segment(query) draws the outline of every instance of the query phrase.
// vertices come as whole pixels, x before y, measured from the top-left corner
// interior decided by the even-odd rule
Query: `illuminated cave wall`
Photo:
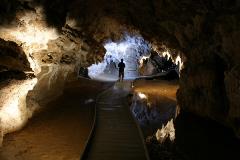
[[[150,75],[149,76],[157,74],[161,72],[158,68],[164,65],[163,59],[169,60],[170,58],[173,63],[177,65],[176,69],[177,69],[179,73],[183,69],[184,65],[183,66],[184,56],[179,51],[175,52],[171,50],[164,45],[157,46],[148,42],[141,36],[136,33],[132,35],[128,34],[129,33],[124,33],[121,39],[114,42],[110,40],[104,41],[104,47],[106,51],[103,61],[99,63],[91,65],[88,69],[89,76],[94,79],[109,81],[116,81],[118,78],[118,65],[122,58],[123,59],[126,67],[125,70],[125,79],[134,79],[140,76]],[[149,59],[147,64],[143,64],[143,60]]]
[[[31,54],[34,60],[38,62],[36,66],[39,65],[38,69],[45,71],[36,76],[44,76],[50,71],[41,67],[56,66],[61,66],[59,69],[66,65],[71,71],[69,74],[80,66],[88,66],[102,60],[105,50],[101,45],[107,40],[110,39],[115,42],[121,39],[124,31],[135,32],[136,30],[149,42],[157,48],[164,45],[171,50],[171,54],[177,55],[179,51],[184,57],[184,66],[181,72],[180,87],[178,94],[178,102],[182,111],[188,111],[205,118],[209,118],[229,126],[234,129],[236,136],[240,134],[240,115],[239,102],[240,98],[239,83],[240,46],[239,43],[239,14],[240,2],[236,0],[231,1],[227,0],[198,1],[190,0],[178,1],[180,0],[155,0],[151,1],[147,0],[128,1],[94,0],[74,0],[70,1],[66,0],[11,0],[13,1],[3,0],[0,4],[0,29],[12,29],[24,26],[26,24],[19,21],[15,21],[17,17],[23,17],[22,11],[37,13],[36,6],[40,6],[44,12],[43,22],[52,32],[52,28],[56,29],[58,38],[50,40],[47,44],[49,50],[42,50]],[[48,77],[56,81],[52,84],[57,84],[56,76],[50,76]],[[18,43],[16,39],[8,39],[15,41],[24,48],[25,44]],[[46,77],[41,80],[49,82]],[[26,52],[27,57],[31,58],[28,52]],[[56,75],[57,72],[52,72]],[[52,70],[56,71],[53,67]]]
[[[94,0],[74,0],[66,4],[71,11],[67,14],[70,19],[75,19],[77,23],[78,28],[101,43],[110,38],[114,41],[118,40],[124,27],[129,31],[136,30],[148,41],[158,47],[164,45],[171,50],[172,53],[177,55],[180,51],[180,57],[184,54],[184,66],[181,72],[180,84],[180,88],[178,92],[178,102],[182,111],[187,111],[204,118],[208,118],[228,126],[235,130],[236,135],[240,135],[240,125],[239,121],[240,117],[239,100],[240,93],[239,88],[239,68],[240,60],[239,56],[240,49],[238,44],[240,23],[239,25],[239,18],[240,2],[236,0],[231,1],[227,0],[214,0],[210,1],[204,0],[199,1],[189,0],[155,0],[151,1],[147,0],[128,1]],[[60,13],[52,11],[49,16]],[[58,0],[51,4],[61,4]],[[74,10],[75,6],[80,7]],[[62,14],[64,17],[65,10]]]
[[[32,4],[33,5],[20,4],[16,10],[14,19],[9,23],[0,25],[0,111],[0,129],[1,135],[20,129],[35,112],[36,111],[43,110],[46,104],[61,94],[64,85],[67,81],[76,80],[78,71],[81,66],[86,67],[93,63],[101,60],[104,53],[104,48],[92,39],[83,35],[82,33],[72,28],[68,25],[69,21],[59,30],[55,27],[48,26],[43,8],[41,6]],[[11,9],[11,2],[3,2],[8,3]]]
[[[104,44],[104,48],[106,49],[106,53],[102,62],[97,64],[94,64],[88,68],[89,72],[89,76],[95,79],[110,80],[117,80],[118,78],[118,63],[123,59],[126,67],[125,68],[125,79],[134,79],[139,76],[139,74],[140,62],[143,57],[150,56],[150,44],[146,41],[140,36],[137,35],[131,36],[126,33],[125,33],[122,39],[116,42],[108,41]]]

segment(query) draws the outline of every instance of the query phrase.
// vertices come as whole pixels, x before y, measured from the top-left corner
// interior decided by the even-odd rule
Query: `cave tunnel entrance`
[[[122,58],[123,59],[126,66],[125,69],[125,79],[134,79],[140,76],[139,69],[141,64],[140,63],[141,59],[145,57],[149,57],[151,49],[150,48],[150,44],[140,36],[136,35],[135,36],[131,36],[127,34],[125,34],[123,38],[121,40],[114,42],[110,40],[106,41],[104,44],[104,48],[106,49],[106,53],[102,62],[97,64],[94,64],[88,68],[89,72],[89,76],[94,79],[105,80],[110,81],[114,81],[118,79],[118,65]]]
[[[91,65],[88,69],[88,73],[90,78],[99,80],[108,81],[114,81],[118,80],[118,65],[122,58],[126,66],[125,69],[125,75],[124,80],[133,80],[140,77],[147,76],[154,76],[167,71],[171,70],[175,70],[178,75],[182,66],[182,62],[180,56],[174,58],[166,48],[164,52],[155,50],[149,42],[145,40],[142,36],[138,35],[129,35],[126,32],[121,40],[113,42],[112,40],[108,40],[103,44],[106,51],[103,61],[100,63]]]

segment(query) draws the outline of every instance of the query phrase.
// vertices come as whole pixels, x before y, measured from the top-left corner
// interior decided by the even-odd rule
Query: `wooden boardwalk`
[[[129,92],[130,86],[130,82],[118,83],[117,83],[111,88],[102,93],[98,98],[97,103],[97,113],[96,126],[90,146],[89,150],[85,159],[92,160],[144,160],[149,159],[140,131],[135,122],[130,112],[129,106],[127,104],[127,95]]]

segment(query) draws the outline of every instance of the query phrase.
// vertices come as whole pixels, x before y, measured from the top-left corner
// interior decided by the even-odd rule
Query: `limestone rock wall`
[[[6,41],[2,39],[0,39],[0,57],[1,55],[0,64],[0,71],[1,73],[5,71],[17,71],[15,70],[22,71],[32,71],[32,69],[30,67],[30,63],[29,63],[25,54],[22,48],[18,46],[15,42],[10,41]],[[1,77],[2,79],[4,78],[2,77]]]
[[[239,98],[240,94],[239,85],[239,68],[240,60],[239,56],[240,49],[238,44],[240,27],[240,1],[217,0],[209,1],[201,0],[197,1],[193,0],[154,0],[150,1],[146,0],[130,1],[97,1],[93,0],[87,1],[82,1],[74,1],[74,4],[83,4],[82,9],[77,12],[70,13],[71,17],[77,20],[77,24],[88,32],[96,37],[105,37],[95,35],[104,35],[115,38],[119,35],[114,33],[117,29],[108,30],[112,36],[109,36],[100,24],[106,24],[105,19],[109,23],[109,19],[102,17],[109,17],[115,20],[131,31],[137,30],[147,39],[152,43],[159,45],[164,44],[170,49],[184,54],[185,63],[181,75],[180,84],[180,88],[177,95],[180,107],[184,110],[189,111],[202,117],[212,119],[222,124],[232,127],[235,131],[236,135],[240,135],[240,129]]]
[[[197,1],[193,0],[154,0],[150,1],[146,0],[130,1],[108,1],[104,0],[100,1],[93,0],[87,1],[76,1],[68,5],[73,8],[72,4],[82,4],[82,8],[78,11],[69,13],[70,17],[76,19],[78,27],[84,28],[89,35],[94,35],[94,37],[103,37],[98,40],[100,43],[104,36],[116,38],[120,31],[115,27],[106,31],[105,27],[114,26],[114,21],[109,21],[112,19],[121,24],[119,28],[124,27],[133,32],[137,30],[148,40],[152,43],[159,45],[164,44],[174,52],[180,52],[184,54],[184,68],[181,73],[180,88],[177,95],[180,107],[184,110],[189,111],[202,117],[212,119],[222,124],[232,127],[237,135],[240,135],[239,109],[239,98],[240,94],[239,85],[239,68],[240,60],[239,56],[240,49],[238,44],[240,27],[240,0],[231,1],[225,0],[214,0],[210,1],[202,0]],[[110,17],[110,20],[102,17]],[[109,24],[107,25],[99,25],[101,24]]]
[[[202,117],[212,119],[218,122],[231,127],[235,130],[236,135],[240,135],[240,110],[239,103],[240,97],[239,80],[240,66],[240,50],[239,46],[240,28],[240,0],[180,0],[139,0],[133,1],[123,0],[119,1],[115,0],[54,0],[50,1],[44,0],[18,0],[9,1],[5,0],[0,3],[1,8],[6,8],[4,13],[0,11],[1,27],[10,24],[16,24],[13,19],[19,15],[18,9],[34,12],[38,11],[35,6],[41,6],[44,12],[44,22],[47,27],[54,27],[60,34],[57,39],[49,41],[47,51],[39,51],[32,54],[39,62],[40,68],[50,64],[50,66],[61,65],[75,66],[90,64],[100,59],[104,53],[104,49],[99,46],[107,39],[118,40],[125,31],[133,34],[137,32],[152,43],[161,46],[163,44],[168,48],[174,52],[181,52],[184,56],[184,68],[181,73],[180,88],[177,95],[179,104],[182,110],[189,111]],[[45,73],[50,70],[44,69]],[[39,76],[44,75],[43,71]],[[7,17],[7,13],[11,13]]]
[[[5,134],[22,128],[36,111],[44,110],[46,104],[61,94],[65,84],[67,81],[71,81],[76,79],[80,67],[85,67],[102,60],[105,51],[103,47],[92,38],[85,35],[80,31],[71,27],[67,24],[61,27],[61,29],[48,26],[44,14],[42,7],[30,2],[4,1],[0,5],[10,6],[15,5],[14,12],[15,19],[9,19],[3,14],[0,13],[0,17],[3,15],[3,19],[7,19],[5,24],[0,23],[0,139]]]

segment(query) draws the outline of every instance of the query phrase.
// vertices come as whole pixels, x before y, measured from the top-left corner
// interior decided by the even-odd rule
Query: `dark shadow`
[[[20,5],[20,2],[17,0],[1,0],[0,5],[0,25],[4,25],[8,24],[15,19],[16,15],[16,12]]]
[[[209,119],[205,119],[197,116],[193,114],[185,112],[181,112],[179,116],[177,117],[175,125],[176,133],[176,143],[177,147],[182,154],[186,157],[186,159],[193,160],[191,159],[198,160],[211,160],[216,159],[220,160],[225,159],[235,159],[239,154],[240,142],[235,136],[231,129],[221,125]]]

